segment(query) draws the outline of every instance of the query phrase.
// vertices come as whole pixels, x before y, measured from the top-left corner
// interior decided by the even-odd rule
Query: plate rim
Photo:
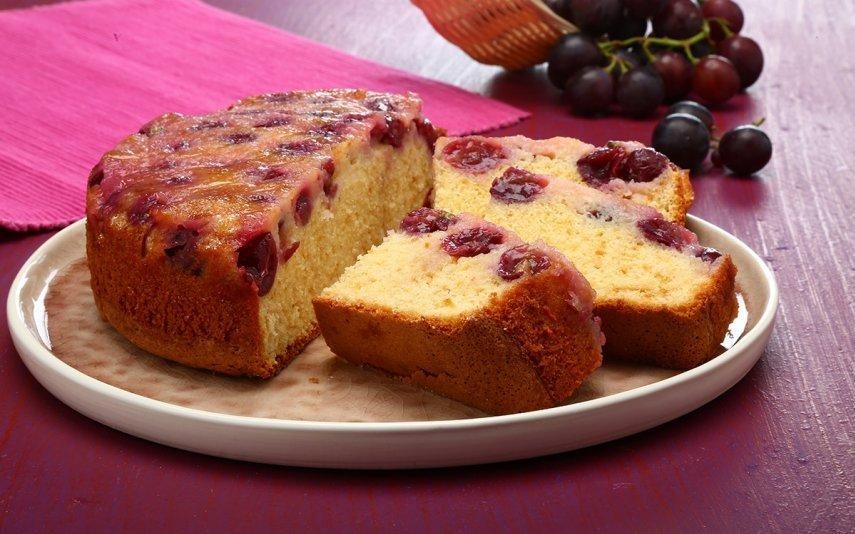
[[[384,433],[393,434],[438,431],[477,430],[539,421],[544,422],[626,403],[686,384],[740,359],[747,349],[769,332],[775,319],[779,302],[779,292],[774,273],[758,254],[738,238],[714,224],[689,213],[686,226],[698,226],[724,235],[758,266],[768,290],[766,302],[756,323],[730,349],[702,365],[656,382],[607,396],[556,407],[514,414],[447,420],[376,422],[338,421],[311,421],[226,414],[182,406],[140,395],[96,379],[69,365],[56,356],[27,325],[24,318],[22,291],[35,264],[63,243],[68,234],[80,231],[85,224],[85,218],[78,220],[58,232],[35,250],[22,266],[11,284],[7,301],[7,320],[11,336],[19,356],[36,379],[41,382],[31,368],[31,359],[57,373],[77,386],[112,401],[118,401],[137,409],[152,411],[154,415],[182,418],[201,423],[258,429],[316,432],[331,432],[339,434]],[[763,353],[761,349],[748,368],[750,370]],[[49,280],[39,282],[48,284]],[[42,384],[54,396],[53,392]]]

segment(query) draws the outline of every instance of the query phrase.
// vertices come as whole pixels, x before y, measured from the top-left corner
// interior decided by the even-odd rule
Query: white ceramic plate
[[[79,221],[52,237],[27,260],[12,285],[7,305],[10,332],[20,356],[35,378],[57,398],[86,416],[124,432],[167,445],[216,456],[267,463],[318,467],[380,469],[439,467],[514,460],[568,451],[620,438],[665,423],[699,407],[726,391],[744,376],[761,356],[771,333],[778,301],[778,290],[772,273],[756,254],[736,238],[713,225],[690,215],[687,226],[698,234],[702,243],[731,254],[739,270],[737,281],[745,297],[749,317],[743,336],[728,350],[706,364],[655,383],[613,395],[545,410],[512,415],[445,421],[367,423],[294,421],[222,414],[183,407],[138,395],[96,380],[61,361],[50,350],[45,311],[45,296],[51,279],[69,263],[83,256],[78,244],[84,231],[84,221]]]

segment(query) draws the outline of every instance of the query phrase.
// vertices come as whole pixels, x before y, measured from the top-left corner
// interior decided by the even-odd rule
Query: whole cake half
[[[449,137],[440,139],[437,144],[437,155],[444,165],[459,173],[474,175],[489,180],[501,175],[510,167],[523,168],[535,173],[589,185],[623,198],[653,207],[669,220],[682,223],[693,201],[694,195],[687,171],[677,168],[663,155],[636,142],[611,142],[603,147],[597,147],[572,138],[557,137],[543,140],[535,140],[520,136],[493,138],[469,136],[459,138]],[[439,190],[437,201],[441,204],[443,200]]]
[[[467,214],[455,215],[423,207],[406,216],[399,231],[390,233],[381,245],[376,246],[345,271],[341,278],[314,300],[316,314],[326,342],[337,355],[355,363],[373,366],[412,383],[496,415],[551,407],[568,398],[581,382],[601,364],[602,335],[592,311],[594,294],[589,284],[560,253],[540,242],[526,244],[513,233]]]
[[[87,255],[95,300],[103,318],[134,344],[155,354],[192,366],[230,374],[268,377],[276,373],[319,333],[310,301],[410,211],[423,204],[432,187],[431,156],[436,131],[421,114],[421,102],[415,95],[390,95],[353,89],[269,94],[247,98],[224,110],[196,117],[170,113],[153,120],[105,154],[89,175],[87,199]]]
[[[602,320],[607,341],[604,350],[606,356],[673,368],[692,368],[715,356],[737,309],[735,290],[735,267],[730,257],[699,244],[696,236],[681,225],[668,221],[653,208],[622,199],[585,185],[534,173],[522,168],[510,167],[494,178],[462,172],[443,160],[444,152],[437,151],[437,207],[448,211],[478,209],[477,215],[514,231],[526,240],[541,239],[566,255],[597,291],[595,312]]]

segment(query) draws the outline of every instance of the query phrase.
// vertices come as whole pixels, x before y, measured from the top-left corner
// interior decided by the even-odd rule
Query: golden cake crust
[[[465,403],[492,414],[507,414],[553,407],[565,400],[602,361],[598,340],[592,340],[590,331],[573,327],[581,321],[580,313],[566,296],[567,292],[559,274],[545,272],[521,281],[502,298],[498,299],[476,316],[458,320],[424,318],[359,304],[351,306],[323,295],[314,300],[315,311],[325,340],[334,353],[352,362],[379,368],[402,380]],[[490,396],[489,391],[502,393]]]

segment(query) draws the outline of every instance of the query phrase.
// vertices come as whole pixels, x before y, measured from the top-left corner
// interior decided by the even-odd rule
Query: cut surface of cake
[[[699,244],[696,236],[681,225],[668,221],[653,208],[622,199],[586,185],[531,172],[525,168],[509,167],[497,177],[460,172],[443,161],[444,151],[436,150],[436,207],[450,211],[478,209],[477,215],[517,233],[525,240],[541,239],[565,254],[588,280],[597,293],[595,312],[602,320],[607,341],[604,350],[606,356],[673,368],[691,368],[712,358],[717,352],[737,309],[735,290],[735,267],[730,257]]]
[[[496,415],[553,407],[567,398],[601,363],[602,334],[592,313],[594,293],[589,284],[563,255],[541,242],[528,244],[509,231],[467,214],[456,215],[423,207],[405,217],[398,232],[393,232],[345,271],[341,278],[313,301],[324,338],[334,353],[352,362],[372,366],[409,382]]]
[[[282,368],[319,333],[310,300],[400,221],[402,216],[423,204],[432,187],[431,152],[437,133],[421,113],[421,101],[414,95],[395,95],[345,89],[267,94],[243,99],[227,109],[196,117],[170,113],[151,121],[106,154],[90,173],[87,196],[87,254],[94,296],[102,317],[133,343],[153,353],[190,365],[230,374],[269,377]]]
[[[597,147],[572,138],[557,137],[543,140],[535,140],[520,136],[493,138],[478,136],[441,138],[437,145],[437,155],[441,155],[443,164],[457,173],[464,173],[490,180],[501,175],[510,167],[523,168],[531,172],[589,185],[623,198],[653,207],[671,221],[682,223],[694,197],[688,173],[676,167],[663,155],[637,142],[611,142],[602,147]],[[442,198],[436,200],[441,204]]]

